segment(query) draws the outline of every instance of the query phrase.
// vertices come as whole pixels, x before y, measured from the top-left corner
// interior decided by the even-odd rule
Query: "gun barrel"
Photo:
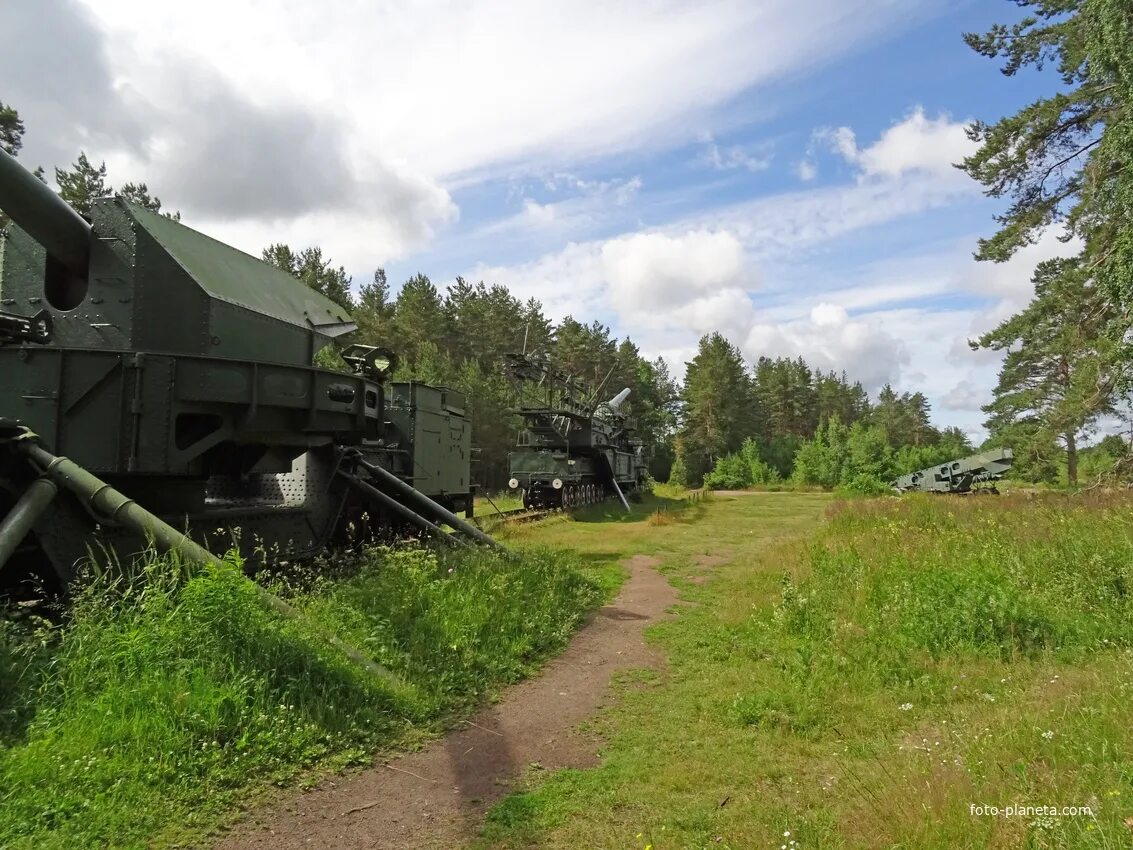
[[[630,388],[624,388],[606,404],[612,411],[617,412],[621,407],[629,396],[631,392]]]
[[[87,277],[90,248],[91,226],[60,197],[0,147],[0,208],[22,229],[43,246],[47,253],[77,277]]]

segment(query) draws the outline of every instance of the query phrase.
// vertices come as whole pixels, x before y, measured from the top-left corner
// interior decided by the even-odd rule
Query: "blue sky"
[[[109,163],[111,180],[144,179],[192,225],[255,253],[270,241],[320,245],[361,283],[381,264],[395,283],[421,271],[442,286],[457,276],[507,284],[518,296],[540,298],[550,315],[602,320],[681,373],[701,334],[720,329],[752,360],[763,354],[801,356],[817,367],[845,371],[875,392],[884,382],[929,395],[937,421],[978,432],[999,362],[994,354],[970,352],[965,342],[1027,303],[1034,263],[1065,249],[1052,234],[1001,267],[973,263],[976,238],[993,233],[996,203],[950,165],[972,149],[962,129],[973,118],[993,121],[1051,90],[1057,79],[1030,71],[1010,79],[964,45],[960,35],[1019,17],[1008,0],[644,0],[619,4],[438,0],[424,3],[280,2],[270,15],[250,3],[205,1],[183,8],[132,0],[100,5],[90,0],[16,0],[0,8],[0,75],[29,126],[24,159],[48,165],[70,160],[79,146]],[[45,58],[61,43],[72,61],[61,71]]]

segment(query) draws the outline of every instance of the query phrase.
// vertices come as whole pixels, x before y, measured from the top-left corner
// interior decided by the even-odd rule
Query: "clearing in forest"
[[[711,499],[695,522],[676,521],[625,537],[580,521],[524,532],[601,555],[623,547],[653,551],[684,600],[678,615],[647,629],[647,638],[666,656],[666,666],[622,678],[615,701],[589,727],[606,741],[598,768],[529,775],[527,785],[492,809],[476,847],[509,848],[835,848],[926,847],[1105,848],[1129,846],[1133,824],[1133,507],[1129,495],[1025,496],[978,499],[916,496],[830,504],[823,526],[809,534],[826,497],[807,494],[770,494]]]
[[[743,552],[752,553],[778,539],[817,525],[828,496],[788,496],[764,507],[760,523],[736,525],[737,516],[723,500],[703,503],[655,498],[628,516],[609,505],[514,530],[512,542],[533,542],[574,549],[594,568],[617,562],[628,575],[618,594],[575,636],[566,652],[533,679],[507,690],[502,698],[421,751],[390,760],[353,775],[326,780],[311,792],[286,796],[249,814],[221,848],[273,848],[321,846],[373,848],[460,847],[477,841],[487,809],[515,787],[564,769],[592,768],[599,764],[603,740],[587,727],[609,698],[612,678],[620,685],[648,681],[664,669],[664,655],[644,642],[643,629],[663,619],[678,598],[676,587],[657,569],[664,561],[681,560],[707,572]]]

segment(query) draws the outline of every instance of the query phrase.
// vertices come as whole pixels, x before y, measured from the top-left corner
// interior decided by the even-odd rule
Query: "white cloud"
[[[542,226],[549,225],[557,219],[555,204],[541,204],[529,198],[524,200],[523,216],[526,220],[537,226]]]
[[[929,0],[710,0],[703,2],[552,3],[469,0],[421,2],[333,0],[317,4],[286,0],[271,5],[215,0],[180,6],[137,0],[15,0],[0,4],[0,76],[28,124],[25,155],[51,168],[81,146],[111,164],[117,182],[144,179],[192,223],[224,239],[255,228],[238,224],[258,219],[323,221],[338,212],[328,230],[351,230],[354,216],[369,216],[369,245],[336,250],[335,255],[370,253],[366,267],[421,247],[457,214],[448,193],[470,181],[572,167],[585,159],[644,148],[666,149],[693,140],[735,96],[788,74],[807,74],[932,9]],[[758,166],[758,151],[721,150],[721,165]],[[297,240],[309,244],[325,234],[311,231]],[[50,62],[61,49],[68,62]]]
[[[817,177],[818,171],[817,166],[812,162],[805,160],[800,160],[795,167],[795,174],[804,182],[809,182],[813,180]]]
[[[1000,263],[984,262],[971,264],[959,279],[959,284],[967,290],[977,294],[998,299],[998,303],[989,312],[981,330],[987,330],[1004,319],[1022,309],[1033,297],[1034,290],[1032,279],[1036,267],[1043,261],[1057,257],[1069,257],[1079,252],[1083,246],[1078,240],[1062,241],[1060,229],[1051,228],[1041,233],[1034,244],[1023,247],[1010,260]]]
[[[943,178],[967,179],[953,166],[976,149],[977,144],[967,137],[964,122],[953,121],[946,113],[934,119],[927,118],[922,107],[918,106],[903,120],[890,126],[875,143],[864,148],[859,147],[855,132],[849,127],[820,130],[816,136],[849,163],[858,167],[861,178],[896,178],[911,172],[927,172]]]
[[[110,4],[84,0],[114,36],[114,52],[126,45],[150,61],[182,53],[201,65],[218,67],[249,96],[328,106],[355,126],[354,143],[406,161],[432,177],[460,174],[539,154],[571,157],[624,150],[690,133],[690,118],[752,86],[835,59],[910,18],[908,0],[768,0],[758,4],[735,0],[694,3],[511,2],[330,2],[313,5],[296,0],[275,3],[269,15],[257,4],[207,0],[185,8],[134,0]],[[134,69],[124,64],[116,69],[126,85],[144,84],[145,64]]]
[[[805,318],[776,324],[757,324],[751,328],[741,348],[752,361],[761,356],[803,357],[813,368],[846,372],[854,380],[860,380],[868,390],[874,391],[884,384],[899,380],[902,366],[909,364],[909,351],[904,341],[891,333],[880,319],[873,317],[851,318],[844,308],[824,302],[816,305]]]
[[[541,186],[546,191],[554,193],[574,191],[575,195],[556,201],[540,202],[524,196],[521,211],[514,215],[491,223],[479,229],[473,238],[530,235],[533,230],[567,239],[573,234],[591,230],[605,218],[632,203],[643,186],[643,180],[637,176],[627,179],[614,179],[602,181],[587,181],[572,175],[557,174],[542,179]],[[516,193],[522,195],[528,187],[522,185],[516,188]]]
[[[710,136],[705,137],[706,147],[699,160],[717,170],[725,171],[743,168],[750,172],[764,171],[769,168],[773,160],[773,153],[771,145],[767,144],[748,146],[737,145],[721,147]]]
[[[671,225],[676,228],[705,227],[730,230],[738,236],[754,257],[764,259],[786,255],[795,256],[803,249],[832,241],[842,236],[953,204],[977,194],[971,185],[936,179],[931,175],[914,173],[897,180],[878,180],[808,189],[764,197],[705,212]]]
[[[605,242],[601,248],[602,266],[613,306],[622,314],[638,311],[655,311],[684,306],[700,297],[743,286],[748,272],[743,246],[734,235],[726,231],[716,232],[697,230],[674,236],[660,233],[639,233]]]

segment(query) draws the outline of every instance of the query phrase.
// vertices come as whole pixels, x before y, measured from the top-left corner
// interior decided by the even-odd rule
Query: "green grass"
[[[769,493],[716,499],[683,508],[675,522],[653,527],[644,520],[590,535],[572,533],[583,555],[607,550],[656,552],[689,605],[647,634],[668,655],[667,669],[626,674],[616,683],[617,703],[591,724],[607,741],[600,768],[538,777],[492,810],[481,844],[489,847],[818,848],[1108,848],[1129,846],[1133,808],[1133,502],[1127,497],[890,498],[838,504],[817,534],[815,513],[829,499],[814,495]],[[971,805],[1090,806],[1094,817],[974,816]],[[569,542],[559,527],[526,529],[529,539]]]
[[[582,574],[577,556],[531,549],[517,562],[482,553],[440,559],[430,552],[374,550],[334,581],[309,573],[276,580],[274,587],[300,611],[299,619],[285,619],[266,608],[238,569],[226,563],[183,581],[167,562],[154,562],[133,582],[96,581],[80,594],[62,626],[13,615],[0,622],[0,846],[10,848],[141,846],[196,837],[222,820],[234,804],[268,782],[284,783],[316,768],[368,761],[375,749],[412,744],[504,683],[519,679],[566,642],[579,621],[604,597],[597,583]],[[378,679],[326,642],[328,633],[349,643],[394,675]]]
[[[496,513],[522,508],[522,501],[518,490],[502,490],[497,492],[477,494],[474,499],[474,512],[476,517],[484,518],[489,517]]]

